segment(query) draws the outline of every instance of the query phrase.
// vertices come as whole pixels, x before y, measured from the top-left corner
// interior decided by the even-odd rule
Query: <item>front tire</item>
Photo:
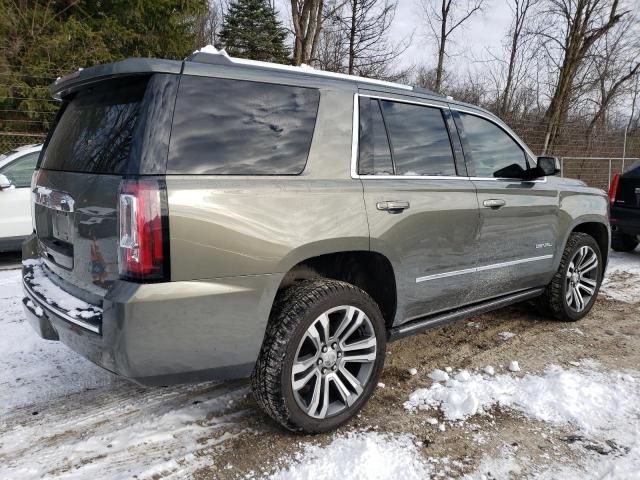
[[[299,283],[279,294],[274,305],[261,351],[251,379],[253,392],[258,404],[269,416],[289,430],[316,433],[332,430],[349,421],[362,407],[371,396],[383,368],[386,346],[386,334],[384,320],[376,303],[362,290],[348,283],[326,279],[319,279]]]
[[[574,232],[570,236],[565,247],[559,267],[551,282],[546,288],[544,294],[540,297],[539,302],[543,310],[549,313],[557,320],[570,322],[582,319],[590,310],[595,302],[602,280],[603,266],[602,255],[598,244],[595,239],[586,233]]]

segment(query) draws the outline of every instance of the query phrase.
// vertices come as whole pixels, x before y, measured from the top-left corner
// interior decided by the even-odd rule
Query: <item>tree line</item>
[[[595,130],[624,129],[637,135],[640,129],[640,29],[638,0],[415,0],[415,29],[399,38],[390,34],[396,20],[397,0],[292,0],[279,6],[288,11],[277,12],[270,0],[147,0],[138,3],[127,0],[0,0],[0,111],[0,129],[14,128],[46,128],[55,107],[48,99],[47,85],[58,73],[133,56],[151,56],[180,59],[202,46],[210,43],[234,56],[295,65],[306,64],[320,69],[415,84],[487,108],[508,121],[525,119],[538,125],[543,133],[539,153],[554,153],[567,125],[580,125],[587,146]],[[486,49],[478,59],[460,55],[461,39],[470,21],[479,15],[492,15],[493,9],[509,7],[511,21],[499,51]],[[408,48],[416,42],[434,52],[432,63],[410,65],[401,59]],[[17,125],[6,120],[23,121]]]

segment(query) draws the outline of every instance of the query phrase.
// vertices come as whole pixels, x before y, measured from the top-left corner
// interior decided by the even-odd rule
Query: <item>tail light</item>
[[[120,276],[124,279],[139,282],[156,282],[169,280],[169,264],[168,210],[166,186],[163,180],[152,178],[122,180],[120,187],[118,216],[119,220],[119,244],[118,255]]]
[[[610,203],[614,203],[616,198],[618,186],[619,184],[620,174],[615,174],[610,185],[609,194]]]

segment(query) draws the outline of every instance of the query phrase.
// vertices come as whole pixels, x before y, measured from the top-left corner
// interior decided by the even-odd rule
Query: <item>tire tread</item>
[[[288,345],[294,334],[295,330],[307,311],[320,301],[339,292],[350,292],[360,295],[365,295],[377,309],[377,306],[364,291],[353,285],[341,281],[322,278],[302,281],[295,284],[282,291],[276,296],[260,353],[251,377],[251,384],[255,399],[260,407],[273,419],[289,430],[302,432],[303,428],[291,421],[291,415],[287,408],[281,384],[282,367],[284,363]]]
[[[595,244],[595,248],[599,249],[594,238],[584,232],[572,232],[565,246],[559,266],[550,283],[548,284],[538,302],[539,307],[544,313],[549,314],[557,320],[568,322],[572,322],[577,320],[568,316],[565,310],[563,294],[563,285],[565,278],[565,271],[577,246],[587,244]],[[594,294],[597,295],[599,283]]]

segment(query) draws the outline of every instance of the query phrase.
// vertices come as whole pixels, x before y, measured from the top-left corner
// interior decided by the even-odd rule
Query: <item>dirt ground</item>
[[[475,470],[484,454],[509,450],[531,459],[568,461],[582,448],[609,453],[611,446],[585,443],[556,427],[550,429],[547,424],[528,421],[513,414],[496,413],[459,426],[454,426],[442,432],[425,420],[434,416],[433,412],[407,414],[403,404],[411,392],[430,383],[426,375],[434,369],[449,366],[474,370],[491,364],[498,369],[516,358],[527,373],[540,372],[551,363],[566,366],[585,358],[597,360],[606,368],[617,369],[640,367],[640,304],[627,304],[606,299],[601,296],[590,315],[579,323],[563,323],[551,321],[539,316],[531,304],[518,305],[460,322],[392,343],[389,347],[386,365],[381,380],[385,387],[379,388],[356,420],[345,427],[341,431],[374,429],[382,432],[411,433],[422,442],[422,453],[429,458],[448,458],[452,477]],[[260,413],[249,395],[245,401],[247,413],[242,423],[251,430],[226,444],[216,460],[217,467],[207,467],[195,473],[197,478],[233,478],[265,475],[282,466],[282,459],[295,453],[305,441],[328,442],[334,435],[305,436],[285,433]],[[517,334],[506,341],[500,336],[501,331]],[[419,373],[413,376],[407,371],[415,367]],[[487,478],[492,478],[492,472],[487,472]]]
[[[413,435],[424,457],[446,476],[455,479],[479,469],[487,479],[522,478],[549,464],[581,463],[585,455],[608,457],[621,448],[613,442],[589,440],[574,434],[575,430],[528,419],[516,412],[496,409],[489,415],[476,415],[463,423],[432,424],[432,416],[443,422],[439,410],[408,412],[403,405],[414,390],[432,385],[427,375],[436,368],[466,369],[474,372],[491,364],[500,374],[512,360],[517,360],[523,370],[517,374],[540,373],[551,364],[569,367],[587,358],[599,362],[603,370],[640,370],[640,304],[636,298],[638,275],[627,275],[640,265],[636,254],[629,260],[639,264],[632,270],[612,272],[608,279],[615,292],[630,292],[626,302],[600,295],[591,313],[579,323],[553,322],[538,314],[529,302],[459,322],[390,344],[383,374],[372,398],[357,417],[337,433],[313,436],[292,434],[283,430],[259,410],[245,381],[144,389],[102,371],[58,343],[42,341],[24,324],[18,272],[0,272],[0,331],[14,335],[2,347],[4,375],[0,377],[0,478],[153,478],[244,479],[265,477],[285,467],[309,444],[327,445],[337,435],[366,431]],[[522,475],[482,469],[484,457],[516,456],[529,466]]]

